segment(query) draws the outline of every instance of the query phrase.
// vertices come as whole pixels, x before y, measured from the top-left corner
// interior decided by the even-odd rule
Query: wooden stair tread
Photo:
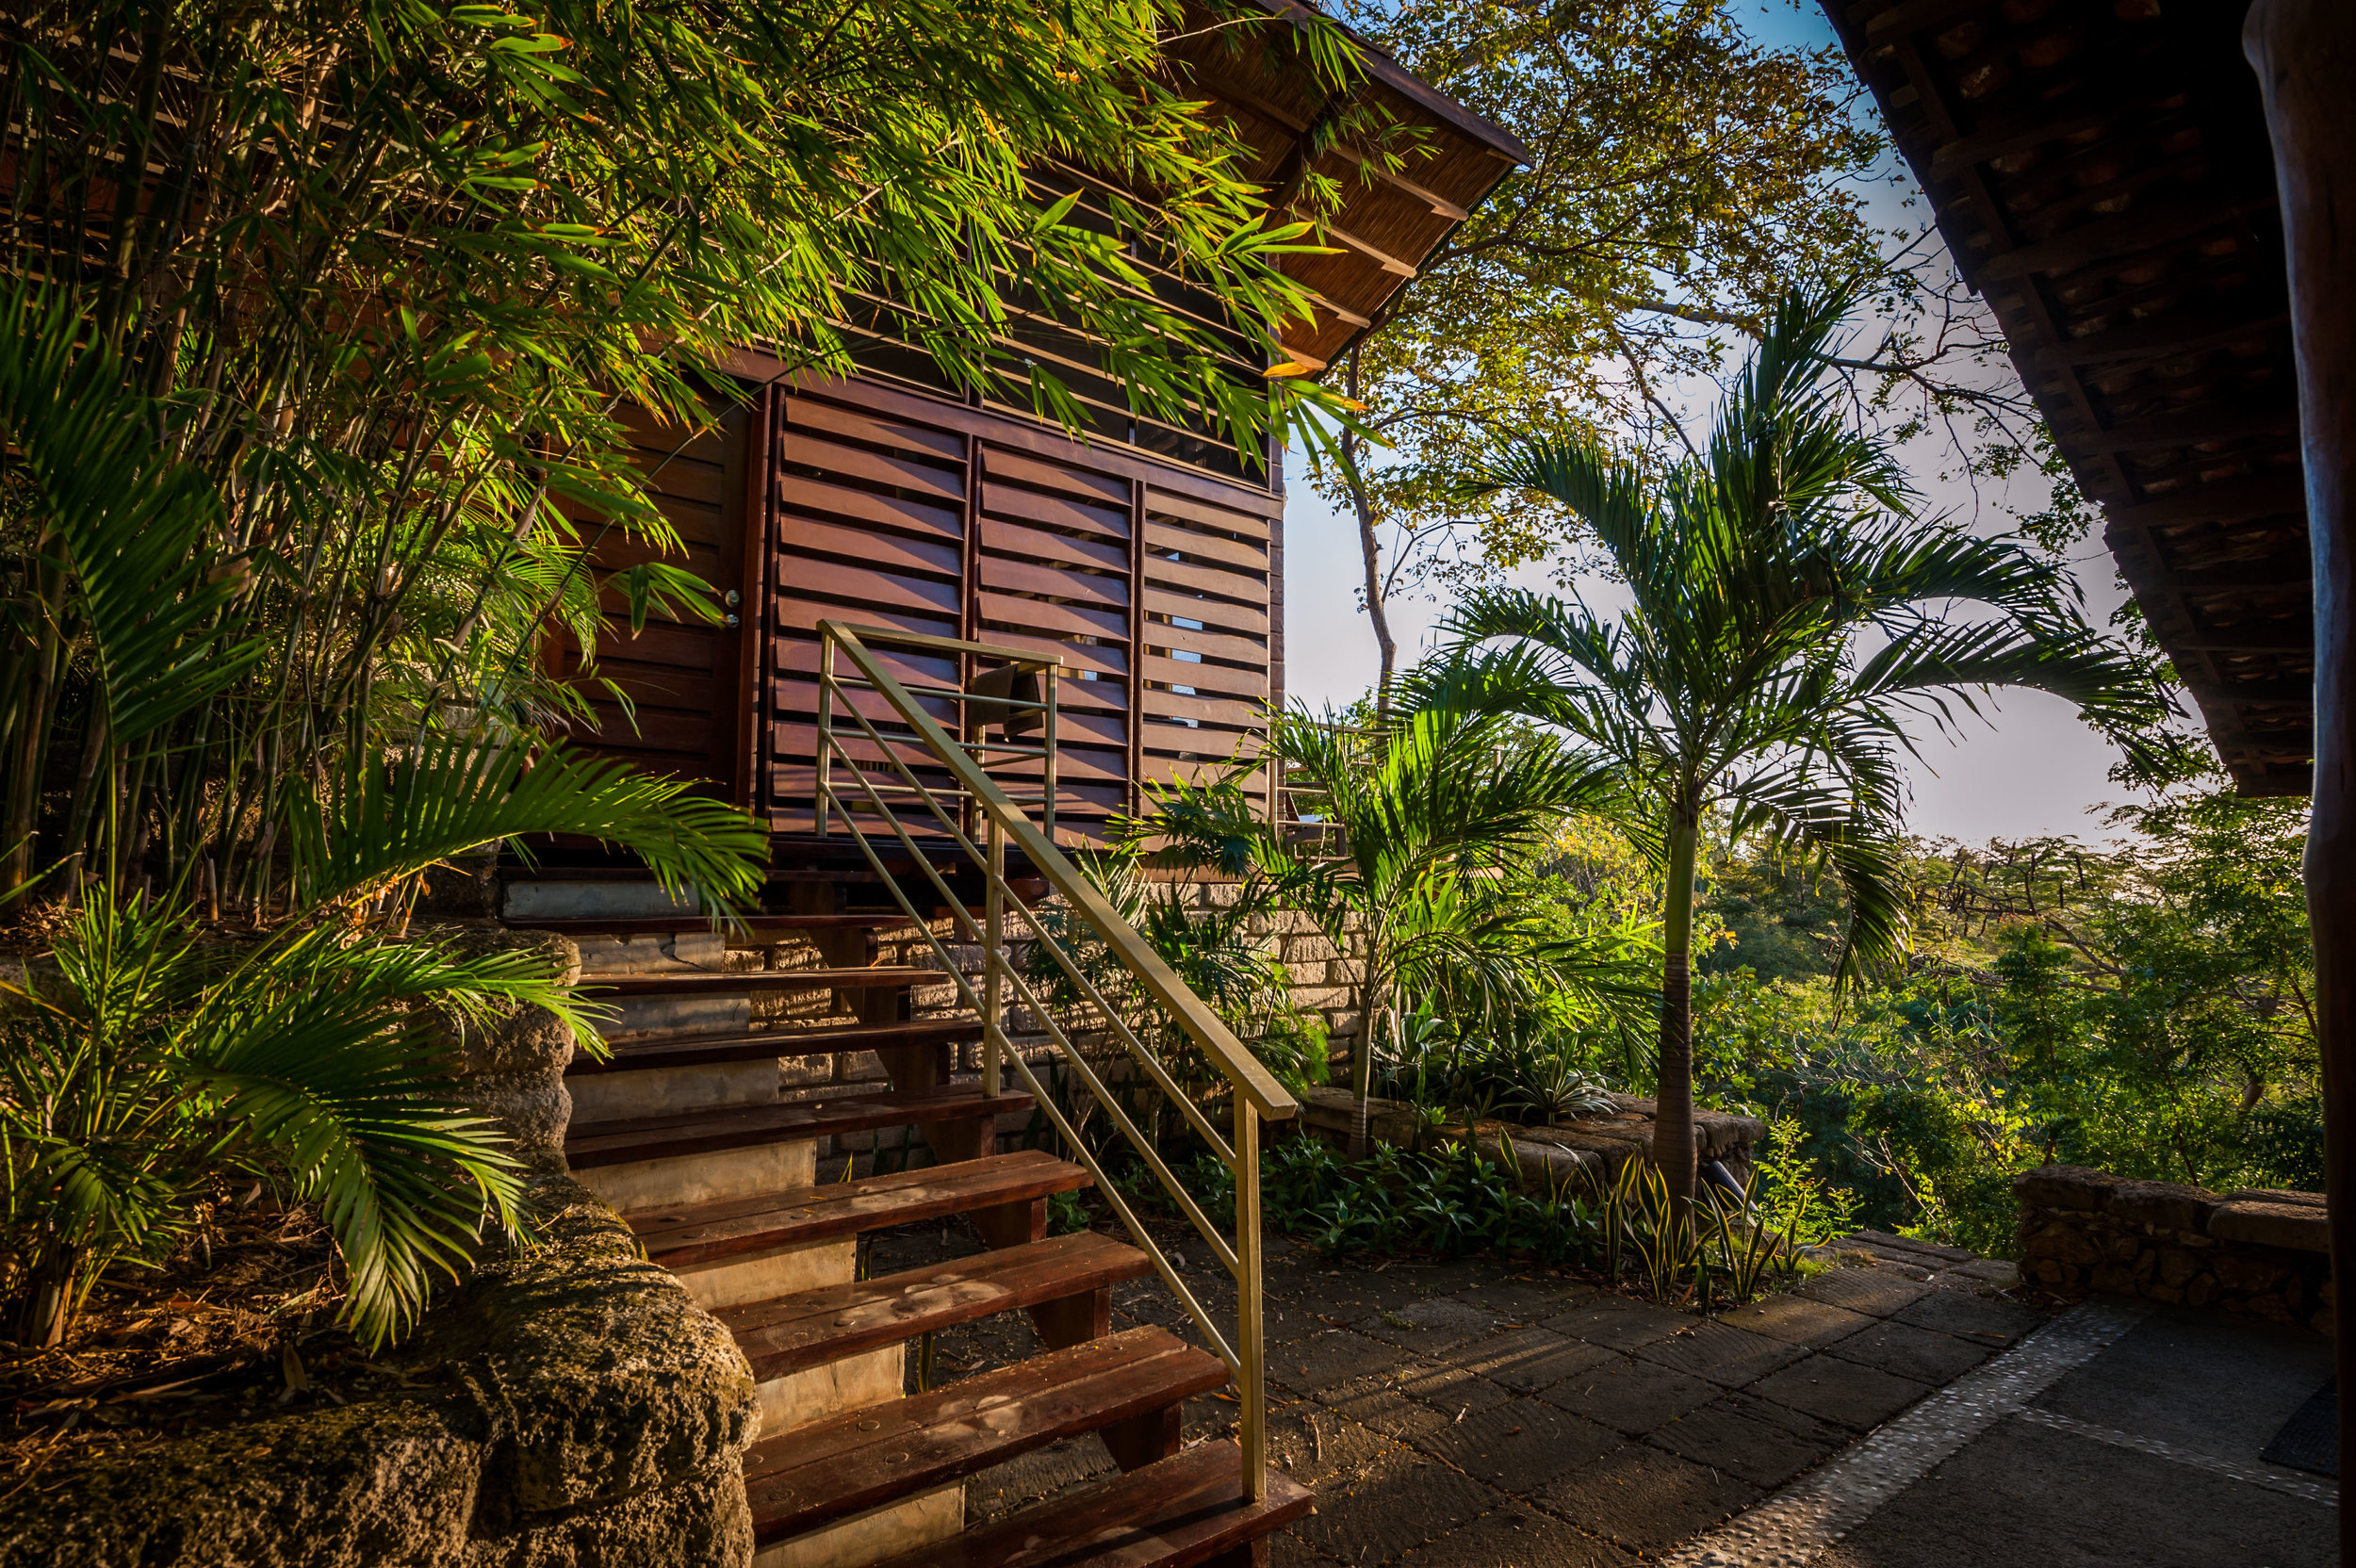
[[[761,1381],[902,1342],[923,1333],[1088,1292],[1152,1272],[1152,1263],[1141,1250],[1091,1232],[1080,1232],[855,1282],[826,1286],[716,1311]]]
[[[743,1464],[757,1540],[764,1543],[803,1533],[841,1518],[939,1486],[1057,1441],[1171,1405],[1226,1383],[1226,1364],[1157,1327],[1142,1327],[964,1379],[935,1392],[853,1412],[765,1439],[747,1451]]]
[[[599,1061],[578,1053],[565,1070],[566,1076],[578,1076],[648,1069],[709,1065],[770,1057],[827,1054],[850,1051],[964,1042],[981,1038],[983,1025],[978,1018],[965,1017],[810,1029],[785,1028],[747,1034],[665,1037],[611,1043],[609,1058]]]
[[[938,971],[909,967],[871,966],[782,971],[771,970],[714,972],[692,971],[581,974],[578,987],[599,999],[617,996],[717,994],[727,995],[758,991],[826,988],[848,989],[900,988],[930,983],[950,983],[949,975]]]
[[[1280,1472],[1268,1472],[1267,1498],[1252,1502],[1243,1486],[1241,1449],[1232,1442],[1204,1442],[1175,1455],[1051,1502],[890,1559],[876,1568],[1187,1568],[1285,1527],[1312,1511],[1313,1494]]]
[[[572,1168],[581,1168],[930,1122],[964,1120],[1031,1110],[1034,1101],[1028,1094],[1009,1093],[985,1100],[977,1085],[959,1085],[905,1092],[830,1095],[823,1098],[749,1107],[676,1112],[658,1117],[575,1124],[566,1132],[565,1155]]]
[[[636,1212],[624,1217],[653,1263],[674,1269],[742,1254],[1033,1200],[1087,1187],[1090,1181],[1083,1168],[1035,1149],[841,1183],[831,1183],[691,1206]]]
[[[757,939],[763,934],[853,929],[879,930],[912,927],[915,923],[897,911],[827,914],[765,914],[742,917],[735,924],[723,928],[714,924],[711,917],[692,914],[597,917],[517,918],[505,922],[511,929],[545,931],[564,936],[654,936],[723,931],[731,938],[741,935]]]

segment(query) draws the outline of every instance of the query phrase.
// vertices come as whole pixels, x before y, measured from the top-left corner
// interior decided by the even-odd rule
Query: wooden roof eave
[[[2199,709],[2220,756],[2245,793],[2294,793],[2307,787],[2313,722],[2288,694],[2312,679],[2311,595],[2304,575],[2304,509],[2272,163],[2253,81],[2238,62],[2239,7],[2073,0],[2000,6],[1999,0],[1823,0],[1843,44],[1917,174],[1965,281],[1989,300],[2020,370],[2086,492],[2108,512],[2107,545]]]

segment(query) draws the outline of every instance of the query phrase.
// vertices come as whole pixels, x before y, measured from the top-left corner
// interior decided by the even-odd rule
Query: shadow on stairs
[[[534,882],[528,874],[508,887],[509,923],[567,934],[581,949],[583,996],[614,1004],[609,1061],[577,1060],[567,1073],[575,1108],[565,1153],[578,1178],[619,1210],[647,1250],[729,1328],[755,1371],[762,1436],[744,1460],[760,1568],[1239,1568],[1266,1561],[1268,1534],[1310,1511],[1309,1494],[1275,1474],[1253,1500],[1234,1442],[1181,1443],[1183,1402],[1229,1383],[1227,1364],[1157,1326],[1111,1331],[1112,1286],[1153,1271],[1144,1251],[1095,1233],[1048,1237],[1048,1199],[1089,1185],[1086,1169],[1037,1151],[1000,1152],[1002,1138],[1030,1117],[1032,1097],[956,1080],[956,1051],[982,1036],[973,1016],[911,1017],[910,993],[942,979],[937,971],[876,963],[877,934],[906,925],[897,916],[835,913],[760,916],[726,940],[642,879],[573,875]],[[1103,1445],[1118,1473],[1023,1512],[968,1529],[964,1482],[1007,1462],[1074,1437]],[[1044,1349],[1025,1360],[907,1395],[908,1347],[920,1336],[1015,1311],[1025,1314]],[[861,1280],[859,1237],[892,1226],[965,1216],[986,1246],[979,1255]],[[850,1180],[821,1181],[821,1168],[851,1170],[894,1129],[929,1149],[936,1164]]]

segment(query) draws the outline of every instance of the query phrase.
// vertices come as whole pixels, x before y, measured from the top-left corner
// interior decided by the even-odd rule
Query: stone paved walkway
[[[1277,1546],[1279,1563],[1343,1563],[1354,1568],[1581,1568],[1659,1558],[1745,1509],[2041,1326],[2039,1313],[1980,1294],[2006,1266],[1887,1243],[1769,1300],[1708,1319],[1562,1279],[1483,1264],[1396,1265],[1377,1272],[1331,1266],[1299,1250],[1270,1266],[1270,1374],[1279,1460],[1319,1494],[1319,1511]]]
[[[1333,1264],[1270,1237],[1267,1315],[1274,1462],[1318,1494],[1318,1512],[1274,1542],[1274,1568],[1617,1568],[1674,1554],[2010,1348],[2048,1321],[2040,1313],[1984,1294],[2010,1266],[1881,1237],[1845,1248],[1843,1263],[1786,1293],[1711,1319],[1627,1298],[1558,1275],[1486,1262]],[[968,1485],[969,1515],[994,1517],[1051,1496],[1104,1468],[1101,1446],[1085,1439],[1032,1455]],[[1020,1320],[1000,1318],[941,1337],[935,1348],[937,1378],[961,1376],[1027,1352]],[[875,1267],[882,1273],[973,1244],[931,1231],[885,1238]],[[1175,1305],[1142,1282],[1116,1292],[1116,1326],[1150,1320],[1183,1329]],[[1235,1407],[1218,1396],[1189,1410],[1189,1437],[1227,1431]],[[1196,1257],[1187,1279],[1219,1317],[1230,1310],[1225,1277]]]

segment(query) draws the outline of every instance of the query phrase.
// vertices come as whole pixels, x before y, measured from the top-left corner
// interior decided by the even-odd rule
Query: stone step
[[[1212,1560],[1240,1563],[1245,1559],[1224,1555],[1247,1547],[1312,1512],[1312,1494],[1278,1471],[1268,1474],[1267,1497],[1254,1501],[1243,1482],[1241,1449],[1232,1442],[1203,1442],[1176,1455],[1061,1498],[890,1559],[876,1568],[1190,1568]]]
[[[1175,1451],[1182,1401],[1227,1382],[1226,1364],[1158,1327],[1142,1327],[957,1380],[945,1388],[875,1408],[850,1412],[757,1442],[744,1457],[744,1471],[757,1541],[766,1545],[908,1497],[1067,1438],[1100,1431],[1124,1467],[1140,1468]]]
[[[1016,1245],[877,1278],[830,1285],[724,1309],[715,1314],[735,1337],[758,1380],[763,1381],[912,1339],[919,1335],[1018,1309],[1034,1309],[1042,1336],[1051,1346],[1079,1343],[1106,1331],[1110,1285],[1153,1272],[1146,1254],[1111,1237],[1085,1232]]]

